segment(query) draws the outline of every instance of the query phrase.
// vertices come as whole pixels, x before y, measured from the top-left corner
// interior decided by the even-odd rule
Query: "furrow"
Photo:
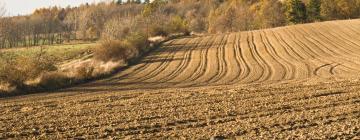
[[[146,63],[141,63],[124,70],[126,71],[121,72],[115,76],[109,79],[106,80],[111,81],[119,81],[123,79],[128,79],[142,72],[144,72],[144,70],[151,66],[150,64]],[[172,40],[168,42],[167,41],[166,46],[165,44],[160,48],[150,55],[143,59],[146,61],[147,59],[151,59],[151,56],[158,55],[160,55],[161,54],[160,49],[166,50],[170,50],[170,48],[167,44],[170,44],[174,42],[177,42],[177,40]]]
[[[283,72],[275,73],[276,69],[276,65],[275,67],[274,64],[269,63],[266,59],[271,59],[271,57],[269,57],[267,53],[264,44],[262,44],[262,39],[260,34],[259,31],[253,31],[252,34],[252,42],[255,55],[258,58],[257,61],[262,64],[265,70],[265,72],[260,78],[253,81],[251,82],[263,82],[269,80],[273,80],[277,79],[276,77],[283,75]],[[268,56],[267,58],[264,57]]]
[[[292,41],[294,41],[298,46],[299,47],[303,48],[304,52],[310,55],[312,59],[311,61],[307,61],[314,64],[316,69],[319,66],[326,64],[333,63],[333,62],[326,59],[321,59],[327,57],[322,57],[323,55],[321,54],[326,53],[322,50],[319,50],[317,46],[314,46],[314,48],[309,47],[309,45],[303,42],[304,41],[300,38],[296,36],[299,35],[295,33],[300,33],[301,36],[301,33],[296,29],[292,29],[294,30],[289,29],[288,31],[291,36],[293,37]],[[327,75],[327,73],[323,73],[326,75]]]
[[[242,82],[247,83],[251,83],[254,81],[256,81],[265,75],[266,67],[263,63],[260,62],[258,56],[255,55],[255,49],[253,43],[252,44],[253,37],[251,32],[246,32],[244,33],[246,37],[243,37],[244,41],[241,42],[243,45],[240,44],[242,52],[241,56],[243,56],[244,62],[248,62],[249,69],[249,73],[248,76],[244,77],[242,80]]]
[[[262,54],[268,54],[268,58],[271,58],[265,60],[271,60],[270,62],[272,63],[269,63],[274,65],[274,73],[279,73],[277,74],[283,73],[281,74],[282,76],[277,79],[271,79],[277,81],[283,80],[287,80],[292,77],[293,73],[292,69],[289,67],[288,63],[284,62],[283,60],[278,54],[275,50],[274,46],[270,43],[266,33],[265,31],[261,31],[260,34],[261,41],[265,48],[266,52]],[[289,78],[288,73],[290,73],[290,77]]]
[[[197,69],[190,77],[188,80],[190,82],[189,85],[194,85],[199,84],[202,82],[198,80],[203,77],[204,77],[206,72],[206,68],[209,62],[211,62],[211,60],[208,60],[208,55],[209,51],[212,47],[214,43],[215,39],[215,36],[212,36],[209,38],[205,40],[207,41],[202,50],[200,55],[201,57],[199,61],[200,61],[200,65]]]
[[[330,59],[339,58],[334,60],[335,61],[338,63],[343,63],[338,60],[347,61],[347,63],[352,63],[356,65],[358,65],[351,60],[353,59],[347,59],[349,58],[345,57],[343,51],[334,48],[338,48],[334,45],[331,46],[334,46],[330,48],[327,46],[331,45],[331,43],[323,42],[323,40],[322,40],[317,37],[316,37],[308,36],[310,37],[305,37],[306,40],[311,43],[315,46],[323,48],[328,52],[328,56],[324,56],[327,58],[332,58]],[[351,71],[357,70],[355,69],[350,67],[353,65],[348,66],[344,65],[343,66],[343,67],[349,69]],[[304,34],[312,35],[312,32],[308,31],[305,29],[302,30],[306,33]]]
[[[200,37],[202,38],[206,38],[198,42],[188,45],[184,44],[184,46],[179,46],[180,51],[179,51],[175,54],[178,58],[179,60],[172,61],[171,63],[167,68],[167,69],[162,72],[151,79],[153,81],[157,81],[162,84],[174,84],[172,83],[166,83],[171,80],[178,74],[177,72],[181,71],[184,67],[186,63],[186,61],[182,61],[185,59],[186,55],[187,52],[190,51],[200,49],[202,49],[202,45],[201,42],[206,40],[207,37]],[[189,59],[198,59],[192,57]],[[196,53],[196,52],[197,51],[193,52]],[[193,48],[195,49],[190,49]]]
[[[192,69],[195,69],[192,67],[195,60],[191,59],[194,58],[196,55],[194,51],[196,51],[195,49],[199,47],[199,46],[203,39],[204,41],[204,37],[198,37],[198,40],[194,41],[193,46],[189,52],[187,54],[185,58],[184,56],[185,60],[183,64],[182,62],[182,64],[177,70],[172,73],[172,76],[169,76],[168,81],[169,83],[173,83],[177,86],[181,86],[185,83],[182,83],[186,80],[185,77],[187,77],[188,74],[191,74]]]
[[[216,75],[213,77],[208,81],[206,82],[209,84],[214,84],[216,85],[222,77],[226,74],[228,70],[227,69],[227,62],[225,60],[225,50],[226,44],[229,34],[225,34],[227,35],[224,35],[221,41],[221,42],[217,48],[216,57],[217,55],[218,65],[218,69]]]
[[[202,82],[195,85],[197,85],[197,86],[201,85],[205,85],[212,84],[212,83],[217,76],[222,73],[223,69],[223,62],[221,62],[221,58],[220,57],[222,48],[223,48],[222,46],[226,40],[226,34],[222,34],[224,35],[218,35],[215,40],[216,45],[213,45],[211,49],[210,48],[209,53],[207,61],[209,61],[210,62],[206,69],[205,74],[206,75],[202,78]]]
[[[232,80],[232,79],[236,79],[239,75],[240,73],[240,69],[238,61],[237,63],[236,55],[234,52],[236,41],[237,43],[237,35],[236,33],[232,33],[227,37],[226,41],[227,40],[225,44],[224,43],[223,55],[223,59],[225,66],[225,71],[223,75],[219,77],[218,82],[216,82],[216,84],[221,85],[229,85]]]
[[[289,78],[289,80],[293,80],[297,78],[299,79],[306,78],[307,73],[309,70],[308,68],[307,70],[307,65],[301,60],[299,60],[295,57],[293,55],[294,52],[289,53],[291,49],[284,43],[280,41],[278,37],[274,32],[273,30],[269,30],[265,31],[269,33],[265,34],[268,39],[268,43],[272,46],[274,50],[273,50],[279,57],[281,59],[287,63],[292,74]]]
[[[245,63],[242,54],[242,52],[240,43],[242,39],[241,33],[237,33],[235,37],[234,43],[233,46],[233,52],[235,59],[236,63],[236,67],[238,67],[238,72],[236,72],[236,74],[230,81],[229,79],[229,84],[235,84],[240,82],[243,78],[248,76],[249,72],[249,67],[246,62]]]

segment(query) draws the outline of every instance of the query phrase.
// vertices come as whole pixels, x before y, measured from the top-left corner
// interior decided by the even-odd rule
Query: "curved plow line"
[[[193,81],[195,77],[200,77],[201,75],[200,73],[204,70],[207,63],[206,59],[208,51],[211,48],[212,44],[211,45],[209,40],[213,40],[212,41],[211,43],[215,42],[212,35],[211,38],[207,38],[204,40],[205,44],[203,46],[207,48],[201,48],[200,55],[199,65],[195,65],[196,67],[195,71],[187,78],[183,81],[182,82],[188,86],[192,86],[195,84],[197,83]]]
[[[221,54],[225,55],[223,53],[223,47],[226,43],[226,40],[228,35],[227,34],[223,34],[221,39],[218,46],[217,46],[215,54],[216,54],[216,61],[218,62],[217,64],[216,73],[213,75],[203,83],[201,84],[208,84],[206,85],[214,83],[213,81],[217,82],[216,81],[216,78],[217,80],[219,76],[223,74],[224,68],[223,63],[224,61],[222,57],[220,57],[220,53]],[[211,67],[210,68],[211,70]]]
[[[187,59],[189,54],[191,50],[189,46],[189,50],[188,48],[183,54],[182,57],[184,58],[181,62],[176,68],[175,70],[170,73],[171,74],[165,77],[165,78],[160,81],[163,82],[167,82],[171,80],[176,76],[179,76],[177,75],[179,71],[183,70],[185,66],[187,61],[189,60]],[[184,44],[183,46],[187,46],[186,44],[190,43],[191,45],[195,46],[197,45],[193,45],[196,43],[194,42],[192,42],[196,39],[191,39],[192,41],[190,41]],[[193,48],[192,46],[191,48]]]
[[[330,73],[333,75],[337,74],[335,72],[335,68],[343,64],[336,64],[336,65],[331,67],[330,69]]]
[[[328,62],[324,62],[320,59],[315,56],[318,55],[318,54],[312,51],[308,46],[303,44],[303,42],[302,42],[295,37],[294,33],[290,31],[292,29],[287,29],[289,30],[285,30],[285,31],[288,35],[292,37],[293,38],[288,40],[290,40],[294,43],[295,43],[297,47],[301,48],[304,51],[301,51],[305,54],[308,54],[311,58],[312,59],[317,60],[316,62],[320,63],[321,64],[326,63]],[[317,65],[319,64],[314,64],[315,65],[314,67],[316,67],[316,65]],[[306,62],[311,62],[309,61],[308,61]],[[311,70],[312,72],[314,71],[312,70]],[[311,77],[310,75],[309,77]]]
[[[306,70],[303,72],[307,73],[306,76],[307,77],[311,77],[311,72],[312,70],[310,65],[304,61],[306,59],[303,57],[291,46],[290,45],[287,41],[285,41],[280,33],[272,31],[273,34],[278,41],[288,53],[290,57],[290,58],[294,58],[296,61],[294,62],[299,62],[303,64],[305,66]],[[291,50],[291,54],[290,55],[290,51],[287,50]],[[298,58],[294,57],[297,56]],[[296,55],[291,55],[294,54]]]
[[[293,32],[294,30],[293,34],[292,34],[295,40],[293,41],[297,40],[299,42],[299,46],[301,43],[301,46],[305,47],[315,55],[325,58],[327,57],[325,55],[325,57],[319,54],[327,53],[326,52],[318,47],[318,45],[315,45],[314,49],[315,48],[319,49],[320,50],[317,50],[321,52],[319,53],[320,52],[316,53],[315,50],[311,49],[307,43],[303,43],[307,41],[303,41],[302,39],[296,37],[295,34],[296,34],[295,32],[299,33],[297,34],[300,35],[298,34],[304,35],[296,28],[294,28]],[[329,61],[326,59],[322,59],[318,57],[314,57],[315,61],[316,59],[320,64],[324,64],[333,63],[333,61]]]
[[[337,53],[336,53],[334,48],[336,48],[337,48],[334,44],[333,47],[335,47],[332,49],[330,48],[325,44],[332,44],[330,43],[324,43],[321,41],[325,39],[320,40],[316,38],[310,37],[312,38],[307,38],[305,37],[306,40],[311,43],[315,46],[319,46],[317,47],[320,48],[320,46],[324,46],[322,47],[329,51],[331,53],[325,53],[331,56],[333,58],[345,59],[344,58],[344,57],[338,57],[339,55],[341,56],[343,53],[340,52],[344,52],[342,51],[339,52],[341,53]],[[311,32],[307,32],[306,29],[303,29],[303,32],[304,30],[306,34],[312,34]],[[352,63],[354,62],[350,61],[348,62]],[[310,40],[315,40],[313,41]],[[315,41],[317,42],[314,42]]]
[[[141,64],[138,64],[134,66],[132,66],[128,69],[124,71],[119,73],[118,75],[117,73],[117,76],[111,78],[107,81],[120,81],[124,79],[122,78],[127,78],[127,79],[132,76],[136,75],[141,72],[144,72],[144,68],[145,69],[151,65],[144,63],[142,63],[140,67],[139,65]],[[153,51],[152,55],[157,54],[159,54],[159,50],[158,50],[154,52]],[[174,42],[172,39],[170,42]],[[168,48],[166,47],[161,47],[164,48]]]
[[[238,43],[237,48],[236,46],[237,50],[237,57],[239,57],[240,64],[244,65],[243,66],[242,68],[243,68],[242,72],[238,80],[234,81],[234,83],[241,82],[243,82],[244,79],[248,77],[249,77],[251,69],[251,68],[248,61],[246,61],[244,56],[245,56],[244,46],[245,47],[249,48],[248,47],[248,43],[247,45],[244,45],[244,43],[248,42],[246,41],[248,37],[248,36],[246,33],[245,36],[241,34],[245,34],[244,33],[240,33],[240,38],[237,43]]]
[[[340,53],[336,53],[335,50],[337,49],[332,49],[327,47],[329,46],[325,44],[332,44],[330,43],[323,43],[322,41],[315,38],[307,38],[305,37],[306,40],[311,43],[320,48],[320,46],[324,46],[322,47],[329,51],[330,53],[325,53],[331,56],[333,58],[339,58],[340,60],[344,60],[350,63],[352,63],[357,65],[359,64],[352,62],[354,61],[349,60],[348,61],[346,57],[338,57],[344,54]],[[357,70],[350,67],[344,66],[346,68],[350,70]],[[306,31],[305,28],[303,31],[307,32]],[[312,34],[310,33],[305,33],[308,34]],[[334,48],[337,48],[335,45]],[[330,54],[331,52],[333,54]],[[342,52],[341,50],[340,52]],[[314,42],[315,41],[317,42]]]
[[[358,51],[360,51],[360,44],[358,44],[352,40],[350,39],[355,39],[353,38],[357,36],[358,35],[349,35],[349,33],[351,34],[351,32],[345,32],[342,30],[346,30],[344,29],[338,28],[338,26],[332,27],[327,26],[329,25],[325,25],[323,26],[328,28],[326,29],[332,29],[336,28],[339,29],[335,31],[337,31],[335,35],[334,32],[329,32],[329,34],[335,38],[336,37],[338,37],[340,40],[341,41],[345,43],[346,44],[347,44],[353,48]],[[358,39],[357,41],[359,41]]]
[[[245,61],[244,64],[240,62],[245,60],[242,59],[241,48],[239,47],[241,47],[240,43],[242,36],[241,38],[241,33],[236,33],[235,35],[233,47],[233,52],[235,57],[236,65],[236,66],[239,70],[239,72],[235,75],[233,79],[229,80],[229,84],[234,84],[240,81],[244,75],[246,77],[249,70],[248,66],[247,65]]]
[[[275,57],[274,59],[278,60],[285,69],[285,73],[284,77],[281,78],[283,79],[290,80],[295,78],[296,72],[296,66],[287,60],[285,57],[281,56],[280,57],[281,51],[279,55],[279,51],[281,50],[276,50],[274,45],[271,43],[276,41],[270,41],[269,38],[270,34],[267,34],[265,30],[264,32],[263,30],[264,36],[263,42],[269,46],[268,51],[269,52],[271,52],[271,55]],[[288,72],[290,72],[290,76],[286,76]],[[276,47],[283,47],[280,45]],[[286,51],[285,53],[287,53]],[[281,61],[283,62],[280,62]]]
[[[273,66],[271,66],[271,62],[267,62],[264,56],[265,52],[264,53],[264,54],[259,51],[261,49],[265,49],[266,46],[262,43],[261,39],[262,39],[260,34],[258,32],[260,31],[253,31],[252,34],[253,38],[252,39],[252,43],[254,48],[254,52],[258,58],[258,62],[259,60],[261,64],[262,63],[266,72],[258,79],[252,82],[263,82],[269,80],[273,77],[274,77],[276,73],[275,72],[275,67]],[[256,36],[257,35],[259,36]]]
[[[340,49],[345,53],[348,55],[357,56],[359,54],[351,54],[354,53],[350,50],[344,47],[343,46],[342,48],[343,44],[336,43],[334,42],[340,41],[342,40],[337,37],[339,36],[336,36],[333,38],[337,40],[335,41],[331,39],[326,35],[320,31],[317,32],[313,34],[316,34],[319,38],[320,39],[326,41],[327,43],[331,45],[335,48]],[[314,27],[310,25],[309,27],[315,28]],[[329,34],[331,33],[326,33]]]
[[[266,37],[266,33],[263,31],[258,31],[260,32],[259,34],[261,39],[261,43],[265,46],[263,46],[265,49],[265,53],[261,53],[264,55],[264,54],[268,54],[269,57],[273,59],[273,61],[270,61],[270,64],[273,64],[274,72],[275,73],[279,73],[279,69],[281,68],[283,72],[280,79],[276,79],[278,80],[282,80],[287,79],[287,73],[290,72],[291,72],[291,70],[282,60],[277,53],[274,48],[269,42],[268,38]],[[277,63],[279,66],[279,68],[276,68],[275,64],[273,63]],[[263,34],[263,32],[265,34],[265,38]],[[274,80],[273,78],[272,80]]]
[[[284,29],[280,30],[276,31],[278,32],[274,32],[273,33],[278,35],[279,42],[282,42],[286,44],[283,46],[289,46],[286,48],[289,48],[293,54],[296,54],[293,56],[296,56],[300,58],[301,59],[297,59],[297,60],[302,61],[302,60],[306,60],[304,56],[303,58],[302,54],[301,56],[300,53],[293,48],[291,44],[290,46],[290,43],[286,41],[288,39],[284,39],[283,35],[280,33],[279,32],[282,31],[284,35],[285,33]]]
[[[148,68],[143,70],[144,72],[144,74],[139,78],[135,80],[131,81],[132,82],[142,82],[148,79],[149,79],[160,72],[161,72],[161,70],[165,69],[168,64],[169,66],[169,61],[162,61],[161,63],[155,66],[154,65],[156,64],[148,64],[149,66]],[[176,49],[175,49],[172,47],[167,47],[170,48],[165,50],[171,50],[171,53],[167,53],[164,58],[167,59],[171,59],[173,58],[175,53],[176,53]],[[151,69],[152,70],[147,70],[147,69]],[[138,73],[137,76],[139,76]],[[148,73],[145,73],[146,72]]]
[[[215,51],[218,49],[213,46],[219,45],[220,47],[222,41],[224,37],[223,35],[218,35],[214,37],[216,38],[214,40],[213,38],[213,43],[209,47],[206,54],[206,65],[205,71],[202,76],[197,79],[203,79],[205,80],[198,83],[192,84],[192,86],[199,86],[207,81],[207,78],[211,73],[208,72],[213,72],[213,68],[212,65],[214,65],[218,60],[211,57],[213,53],[214,54],[217,55],[217,52]],[[215,65],[214,67],[216,67]]]
[[[342,46],[342,44],[336,44],[332,43],[335,42],[339,40],[339,39],[336,38],[336,36],[333,37],[338,40],[335,41],[330,41],[330,39],[320,32],[317,33],[320,34],[319,38],[320,39],[320,37],[322,37],[324,38],[320,40],[319,40],[315,38],[312,38],[320,44],[322,45],[330,51],[335,53],[335,55],[332,55],[333,58],[339,58],[340,60],[344,60],[350,63],[352,63],[356,65],[360,65],[358,63],[354,62],[352,58],[349,58],[348,60],[348,56],[342,57],[338,57],[345,55],[342,53],[336,53],[333,51],[337,49],[340,50],[340,48],[344,48],[339,46]],[[345,65],[349,65],[346,63],[342,66],[350,70],[358,72],[358,70],[353,68],[352,69],[353,65],[347,66]],[[333,46],[333,49],[326,47],[329,46],[325,44],[327,44]],[[355,57],[359,57],[358,55],[354,55],[349,53],[346,54],[351,55]],[[322,40],[325,41],[327,41],[322,43]],[[339,51],[341,52],[347,52],[345,51]],[[308,38],[305,39],[309,40],[311,42]],[[303,30],[306,31],[306,29]],[[310,33],[311,35],[311,32]]]
[[[289,80],[293,80],[296,78],[300,78],[301,74],[300,75],[296,74],[300,71],[296,71],[300,68],[298,66],[293,63],[301,63],[301,65],[303,65],[307,68],[304,72],[310,71],[309,66],[305,63],[302,61],[295,58],[289,51],[289,46],[284,45],[279,39],[277,35],[275,34],[273,30],[269,30],[270,33],[266,34],[270,36],[266,36],[267,38],[268,43],[274,48],[274,52],[277,53],[278,56],[290,66],[291,71],[293,71],[293,73],[289,78]],[[275,47],[273,46],[275,46],[279,47],[278,51],[276,51]],[[271,39],[272,41],[269,40],[269,37],[273,38]],[[300,66],[301,68],[299,69],[302,69],[302,66]]]
[[[249,77],[251,70],[251,69],[250,65],[248,61],[246,61],[244,56],[247,55],[244,53],[245,48],[249,49],[249,44],[244,45],[244,43],[248,43],[247,42],[248,37],[247,32],[240,32],[239,34],[239,38],[236,43],[234,47],[235,55],[236,53],[237,62],[238,60],[241,67],[240,68],[240,74],[239,76],[234,78],[232,82],[229,84],[234,84],[244,82],[245,79],[246,81],[246,78],[251,78]],[[246,35],[241,35],[244,34]]]
[[[176,86],[183,83],[181,82],[184,80],[176,81],[178,79],[182,79],[183,73],[186,73],[188,68],[189,68],[191,63],[192,59],[191,59],[194,54],[193,52],[195,48],[197,48],[204,39],[204,37],[199,37],[198,40],[194,41],[193,46],[186,54],[184,57],[186,61],[183,61],[183,62],[176,71],[173,72],[171,76],[168,77],[166,81],[173,81],[178,84],[176,84]]]
[[[303,50],[302,52],[306,54],[309,54],[307,55],[311,57],[309,58],[316,59],[318,58],[315,56],[319,55],[316,53],[311,49],[307,46],[302,43],[298,38],[298,37],[295,36],[298,35],[291,31],[293,29],[291,28],[287,28],[287,30],[285,30],[290,37],[291,35],[291,39],[288,40],[290,40],[298,47],[299,47]]]
[[[352,25],[354,24],[347,23],[348,26],[342,27],[344,28],[348,28],[349,30],[353,30],[351,31],[359,35],[360,35],[360,31],[358,30],[360,30],[359,26],[360,28],[360,24],[357,26]],[[336,23],[333,24],[338,24],[340,26],[344,26],[341,24],[336,22]],[[356,29],[357,27],[358,29]]]
[[[172,72],[174,73],[171,73],[177,76],[181,75],[182,74],[178,74],[176,75],[176,73],[186,68],[191,60],[191,58],[193,51],[196,47],[198,47],[199,43],[203,38],[198,37],[200,38],[190,39],[192,40],[190,45],[193,47],[188,47],[188,48],[184,54],[184,56],[181,65],[174,71]],[[157,73],[158,74],[164,70],[163,68],[162,70]],[[168,78],[170,79],[173,78],[169,76]],[[186,46],[186,45],[187,44],[183,45]],[[151,78],[152,77],[148,78],[151,79]]]
[[[248,50],[247,52],[250,52],[250,48],[248,42],[249,37],[248,32],[242,32],[240,37],[241,37],[238,43],[239,44],[238,48],[239,52],[239,55],[243,63],[245,70],[244,68],[244,73],[242,73],[242,77],[240,78],[238,82],[244,82],[245,80],[250,78],[250,74],[253,72],[256,72],[253,70],[251,70],[251,65],[249,61],[247,61],[245,57],[247,56],[246,53],[246,50]]]
[[[334,50],[327,47],[327,45],[323,44],[321,40],[317,40],[316,38],[312,38],[315,40],[319,43],[322,45],[320,45],[315,43],[308,38],[305,38],[307,41],[315,45],[315,46],[319,46],[318,47],[316,47],[320,49],[321,47],[320,46],[323,45],[324,47],[325,48],[330,52],[334,53]],[[339,58],[341,60],[345,60],[346,62],[347,58],[345,57],[338,57],[338,55],[340,55],[342,54],[340,53],[337,55],[338,54],[332,55],[331,55],[333,59],[334,58]],[[351,70],[356,71],[356,69],[353,69],[351,64],[350,67],[343,65],[343,67],[348,69]],[[321,36],[322,34],[324,38],[325,37],[325,39],[329,40],[327,37],[326,39],[325,35],[320,32],[318,32]],[[329,70],[329,72],[332,76],[333,75],[331,71],[331,67]],[[329,41],[328,45],[329,44],[333,44],[331,42],[333,41]],[[354,62],[350,60],[351,61],[347,61],[350,63],[354,63]],[[306,32],[306,29],[304,29],[302,30]],[[335,44],[334,47],[335,48],[337,48]],[[325,53],[329,55],[330,55],[330,53]],[[342,45],[340,44],[339,44],[340,46]],[[326,58],[326,57],[327,56],[323,57]],[[339,60],[334,60],[337,61]],[[308,34],[307,32],[306,34]],[[320,35],[319,37],[321,37]],[[347,66],[347,63],[346,64]]]
[[[262,77],[264,77],[263,76],[265,72],[265,66],[259,62],[258,58],[255,55],[254,48],[252,42],[251,43],[253,36],[249,34],[252,32],[246,32],[246,38],[243,39],[247,39],[243,42],[244,44],[242,54],[244,61],[245,62],[249,62],[249,73],[247,77],[244,77],[243,82],[246,83],[251,83],[254,81],[256,81]]]
[[[236,58],[236,56],[234,52],[236,40],[234,39],[238,39],[235,37],[237,36],[236,33],[232,33],[227,37],[226,42],[223,46],[224,46],[223,51],[223,59],[225,63],[225,73],[222,74],[224,75],[221,75],[215,84],[224,85],[229,85],[230,79],[233,78],[237,78],[236,76],[240,74],[240,68]]]
[[[334,35],[330,32],[325,33],[325,34],[321,32],[321,29],[318,33],[322,36],[327,40],[329,41],[327,42],[334,44],[334,46],[344,46],[342,45],[346,44],[353,48],[357,50],[360,50],[358,47],[358,45],[355,46],[357,47],[354,47],[346,41],[343,40],[348,40],[339,34],[335,35]],[[360,54],[354,53],[353,50],[349,49],[346,47],[342,47],[344,51],[345,50],[348,51],[350,55],[357,56],[357,58]],[[337,39],[337,41],[333,41],[331,38]],[[327,30],[326,28],[324,29],[323,26],[319,27],[325,30]],[[344,43],[345,44],[340,44],[340,42]],[[339,31],[337,30],[337,32],[341,32]],[[313,27],[312,25],[311,27]]]
[[[334,28],[339,28],[337,29],[343,33],[343,35],[348,36],[346,37],[345,38],[358,46],[360,46],[360,45],[355,42],[360,42],[360,33],[358,33],[347,26],[340,26],[334,23],[331,24],[334,26],[336,27]],[[331,28],[332,27],[328,27],[331,25],[326,25],[330,30]],[[359,29],[360,31],[360,28]]]
[[[217,59],[219,63],[218,64],[218,69],[216,75],[209,80],[208,83],[209,84],[214,84],[220,80],[227,71],[226,67],[227,65],[227,64],[225,60],[225,54],[224,47],[226,46],[227,40],[229,35],[227,34],[225,35],[224,35],[222,40],[221,41],[220,45],[218,46],[217,53]]]
[[[314,75],[318,76],[319,74],[318,73],[320,70],[321,69],[332,65],[333,63],[329,64],[325,64],[318,67],[314,70]]]
[[[158,77],[161,79],[155,79],[155,81],[158,81],[160,83],[165,83],[171,80],[172,80],[173,77],[176,76],[179,71],[183,69],[185,65],[188,60],[187,60],[189,55],[192,55],[188,53],[192,52],[191,51],[197,47],[199,43],[197,41],[195,45],[195,42],[190,41],[192,46],[193,47],[189,47],[184,53],[181,54],[182,58],[184,58],[177,66],[171,65],[167,66],[171,68],[171,67],[175,67],[175,69],[173,70],[168,74],[164,76]],[[187,46],[186,44],[190,42],[185,42],[183,46]],[[193,39],[191,40],[196,41],[196,39]],[[173,62],[171,63],[176,63],[174,62]],[[198,39],[200,39],[199,37]],[[176,52],[175,54],[177,54]],[[189,59],[191,59],[190,57]],[[156,76],[158,76],[157,74]],[[154,76],[153,78],[155,78]]]
[[[200,56],[201,56],[200,64],[198,68],[196,70],[190,77],[187,81],[191,82],[193,82],[188,84],[191,85],[199,84],[199,80],[198,82],[197,80],[205,75],[206,67],[207,66],[209,61],[208,60],[208,53],[211,48],[215,42],[215,40],[214,36],[210,36],[212,37],[208,39],[206,39],[207,41],[205,45],[206,49],[202,49]]]
[[[139,67],[132,71],[128,72],[127,71],[128,75],[123,75],[122,77],[118,77],[116,78],[120,80],[118,81],[122,81],[127,82],[129,79],[131,83],[132,82],[134,82],[130,80],[136,80],[132,78],[134,78],[140,74],[146,75],[145,74],[147,73],[145,72],[150,72],[154,70],[149,71],[146,69],[148,69],[152,68],[152,64],[144,63],[143,64],[141,67]],[[150,59],[149,56],[157,55],[161,55],[161,54],[160,50],[158,50],[151,54],[153,54],[154,55],[149,55],[148,57],[143,60],[146,60],[147,58]],[[172,50],[173,48],[168,46],[165,46],[161,48],[166,51],[168,50]],[[171,54],[172,53],[168,53],[166,57],[169,57]],[[172,40],[171,42],[176,42]],[[126,79],[123,79],[124,78]]]

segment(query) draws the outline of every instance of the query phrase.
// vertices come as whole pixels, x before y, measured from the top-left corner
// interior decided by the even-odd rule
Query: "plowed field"
[[[137,64],[109,78],[50,93],[44,93],[26,96],[0,99],[0,138],[53,138],[57,139],[70,138],[89,138],[93,139],[104,138],[147,138],[180,139],[187,138],[191,139],[208,138],[216,136],[225,138],[258,139],[288,138],[307,139],[313,138],[318,139],[360,139],[360,83],[359,79],[360,65],[360,20],[345,20],[290,26],[263,30],[182,38],[169,41]]]

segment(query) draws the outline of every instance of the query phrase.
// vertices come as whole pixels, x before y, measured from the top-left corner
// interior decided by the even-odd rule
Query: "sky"
[[[87,3],[91,3],[103,1],[109,1],[107,0],[0,0],[0,3],[5,4],[5,7],[7,11],[7,15],[9,16],[24,15],[31,14],[35,9],[45,7],[54,6],[67,7],[68,5],[73,6],[77,6],[81,4]]]

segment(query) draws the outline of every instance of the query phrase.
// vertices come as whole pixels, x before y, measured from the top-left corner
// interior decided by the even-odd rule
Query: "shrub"
[[[75,78],[82,81],[87,80],[92,78],[93,74],[95,68],[91,66],[87,66],[83,65],[79,67],[78,67],[76,75],[77,77]]]
[[[182,33],[189,34],[188,23],[183,19],[179,16],[176,16],[172,18],[168,26],[168,32],[171,33]]]
[[[137,51],[135,47],[131,46],[128,42],[124,41],[116,40],[105,40],[99,45],[94,48],[94,55],[95,59],[106,62],[107,61],[116,61],[123,60],[125,61],[131,58],[137,54]]]
[[[32,80],[39,77],[42,73],[56,70],[56,68],[53,61],[47,57],[43,57],[33,58],[18,56],[20,57],[6,59],[0,62],[1,67],[0,70],[0,83],[6,83],[10,85],[10,86],[14,86],[18,89],[21,89],[26,87],[25,81]]]
[[[50,72],[42,75],[40,81],[38,85],[43,88],[45,89],[49,89],[51,90],[56,89],[67,86],[73,83],[74,81],[74,79],[72,78],[70,78],[65,74],[61,72]]]
[[[149,45],[148,37],[147,36],[143,34],[138,32],[135,32],[131,34],[126,37],[124,41],[128,43],[129,45],[134,47],[141,52],[145,51],[147,50],[147,46]]]
[[[164,27],[162,26],[156,25],[154,25],[150,27],[149,31],[150,35],[155,36],[167,36],[168,34],[168,33]]]

